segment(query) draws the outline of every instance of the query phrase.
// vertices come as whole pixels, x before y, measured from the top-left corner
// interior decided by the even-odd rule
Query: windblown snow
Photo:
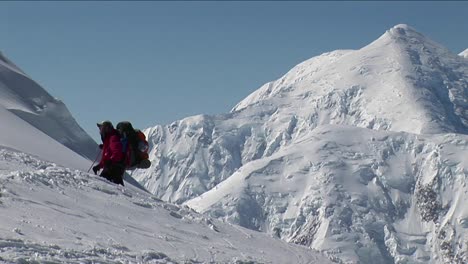
[[[279,79],[266,84],[235,106],[230,113],[212,116],[204,115],[189,117],[166,126],[156,126],[145,130],[151,145],[152,168],[131,174],[157,197],[163,200],[187,205],[210,216],[226,220],[248,228],[268,233],[281,239],[325,252],[331,260],[340,263],[468,263],[467,211],[461,202],[467,199],[468,153],[467,149],[468,115],[468,62],[461,56],[452,53],[407,25],[396,25],[370,44],[358,50],[339,50],[323,54],[299,64]]]

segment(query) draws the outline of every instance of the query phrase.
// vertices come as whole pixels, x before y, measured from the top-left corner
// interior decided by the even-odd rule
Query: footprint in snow
[[[114,191],[102,188],[97,186],[93,186],[92,188],[98,191],[100,191],[107,194],[112,195],[118,195],[118,193]]]
[[[178,211],[181,209],[178,206],[170,204],[165,204],[164,203],[163,208],[169,211]]]
[[[134,202],[132,203],[138,206],[146,208],[151,209],[153,208],[151,204],[144,202]]]
[[[19,228],[14,228],[12,231],[20,235],[24,235]]]
[[[178,219],[182,219],[183,217],[179,214],[173,211],[171,211],[170,214],[171,216],[177,218]]]

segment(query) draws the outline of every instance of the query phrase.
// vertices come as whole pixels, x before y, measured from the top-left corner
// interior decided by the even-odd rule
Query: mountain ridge
[[[35,128],[62,144],[76,153],[88,159],[93,160],[97,153],[97,145],[87,133],[81,128],[73,117],[64,103],[56,98],[52,97],[46,90],[28,76],[6,57],[0,53],[0,105]],[[34,149],[34,143],[30,142],[31,147],[29,153],[38,155],[37,149]],[[24,147],[22,150],[28,152]]]
[[[454,54],[441,64],[454,66],[456,73],[451,71],[435,73],[429,64],[439,67],[443,59],[434,58],[433,48],[439,45],[430,44],[425,48],[429,55],[419,59],[426,64],[410,66],[412,52],[407,51],[401,64],[390,57],[400,55],[401,50],[393,50],[394,42],[402,40],[393,36],[403,29],[400,25],[389,30],[373,43],[386,48],[389,52],[368,53],[369,45],[358,51],[344,50],[326,53],[299,64],[279,79],[263,86],[242,101],[228,114],[193,116],[165,126],[158,126],[145,130],[153,150],[150,154],[154,164],[149,170],[133,174],[153,193],[164,199],[181,202],[194,197],[211,188],[228,177],[244,163],[270,155],[283,145],[287,145],[308,133],[320,124],[345,124],[379,130],[407,131],[413,133],[466,133],[468,104],[464,98],[468,98],[466,61]],[[414,44],[421,53],[425,51],[418,38]],[[343,64],[343,59],[352,62]],[[442,55],[449,51],[442,49]],[[420,38],[421,34],[411,33]],[[402,73],[404,67],[410,68]]]
[[[379,122],[378,129],[388,127],[393,130],[417,133],[457,132],[466,133],[468,120],[459,120],[461,115],[454,112],[467,112],[464,102],[451,102],[451,97],[436,89],[439,84],[443,86],[443,82],[456,81],[465,75],[465,81],[450,89],[459,98],[467,94],[458,95],[466,85],[466,70],[460,73],[455,71],[448,72],[441,64],[439,58],[445,58],[446,62],[457,66],[466,63],[456,55],[451,53],[440,45],[428,39],[407,25],[397,25],[384,33],[381,37],[359,50],[353,51],[336,51],[323,54],[301,63],[278,80],[267,84],[240,102],[232,111],[237,111],[249,105],[262,104],[268,104],[267,99],[276,100],[282,103],[281,97],[289,98],[295,96],[300,98],[297,102],[302,103],[310,94],[326,96],[330,92],[338,93],[342,91],[352,93],[356,90],[371,93],[368,98],[364,97],[366,109],[362,114],[369,117],[357,116],[364,123],[359,126],[372,125]],[[461,108],[456,110],[435,108],[430,106],[439,101]],[[408,108],[401,110],[399,116],[385,116],[381,109],[389,111],[403,107]],[[382,89],[378,86],[367,84],[372,76],[374,84],[382,83],[379,79],[387,80]],[[448,124],[442,119],[444,115],[452,116],[454,124]],[[399,124],[400,120],[407,120],[411,118],[421,125],[417,127],[409,121]],[[385,97],[386,101],[371,102],[376,97]],[[439,67],[438,71],[432,71],[424,66]],[[405,97],[407,101],[405,104],[397,103]],[[433,73],[438,73],[437,78],[430,78]],[[350,84],[339,79],[353,80]],[[436,123],[428,124],[433,120],[441,120]],[[409,111],[414,117],[407,116]],[[259,96],[268,98],[260,100]],[[435,102],[427,103],[430,99]],[[359,60],[366,60],[362,64]],[[420,60],[425,60],[423,65]],[[300,84],[294,84],[299,80]]]

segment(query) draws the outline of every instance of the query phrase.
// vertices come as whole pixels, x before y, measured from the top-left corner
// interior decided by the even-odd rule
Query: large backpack
[[[121,136],[121,140],[125,157],[125,161],[126,169],[130,170],[138,168],[145,169],[150,167],[151,163],[148,158],[149,158],[148,152],[149,148],[149,145],[143,132],[139,130],[134,129],[130,122],[119,122],[116,127],[119,132]]]

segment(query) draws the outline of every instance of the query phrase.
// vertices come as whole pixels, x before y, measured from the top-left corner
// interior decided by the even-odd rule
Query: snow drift
[[[466,198],[466,136],[468,129],[468,65],[466,59],[453,53],[406,25],[396,25],[373,42],[359,50],[339,50],[323,54],[299,64],[278,80],[266,84],[235,106],[230,113],[212,116],[206,115],[193,116],[165,126],[156,126],[146,130],[151,146],[152,167],[144,172],[136,172],[132,175],[159,199],[187,204],[212,216],[223,218],[249,228],[266,232],[288,241],[301,244],[327,252],[331,259],[339,262],[386,263],[424,262],[435,263],[466,261],[466,212],[458,203]]]

